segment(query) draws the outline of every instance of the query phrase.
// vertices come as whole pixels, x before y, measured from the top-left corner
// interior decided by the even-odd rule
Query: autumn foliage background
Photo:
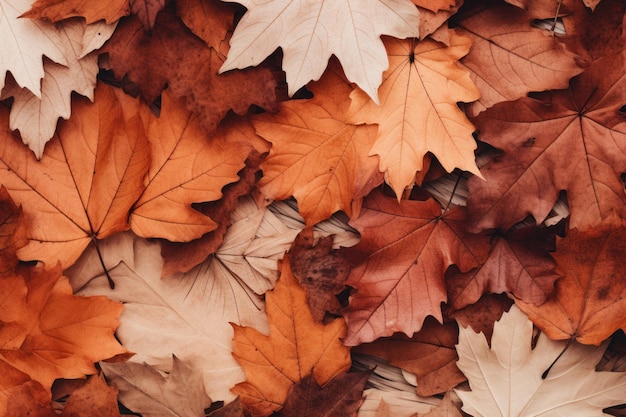
[[[77,0],[0,0],[0,99],[0,416],[120,416],[120,412],[148,416],[474,416],[625,415],[626,245],[626,90],[624,17],[626,5],[622,0],[351,0],[318,1],[112,0],[91,3]]]

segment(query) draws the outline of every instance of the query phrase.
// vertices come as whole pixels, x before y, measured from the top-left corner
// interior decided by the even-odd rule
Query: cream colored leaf
[[[59,35],[53,24],[47,22],[18,17],[30,9],[32,0],[0,0],[0,59],[0,91],[4,86],[5,73],[9,70],[20,87],[27,88],[38,97],[41,97],[41,89],[40,85],[41,79],[44,75],[42,55],[59,64],[67,66],[68,60],[65,49],[65,41]]]
[[[406,417],[413,416],[417,413],[428,413],[442,401],[438,398],[432,397],[425,398],[417,396],[414,392],[398,391],[384,391],[373,388],[371,388],[364,391],[365,399],[358,412],[357,417],[379,417],[378,411],[382,405],[386,410],[388,416],[399,417]]]
[[[348,79],[355,83],[377,102],[378,98],[377,91],[381,81],[381,73],[387,68],[388,64],[383,44],[380,38],[382,34],[403,38],[419,36],[419,14],[416,7],[408,0],[339,0],[327,1],[285,0],[237,0],[249,10],[238,24],[230,41],[231,48],[220,72],[257,65],[278,48],[283,48],[283,68],[286,73],[290,96],[310,81],[320,79],[331,55],[335,55],[341,63]]]
[[[76,295],[100,294],[125,303],[125,308],[120,320],[117,336],[125,348],[137,353],[131,360],[137,363],[146,363],[162,371],[169,371],[171,366],[171,355],[174,354],[193,368],[202,372],[208,395],[215,400],[226,400],[234,398],[230,388],[245,378],[242,370],[231,355],[233,331],[230,322],[253,327],[261,331],[267,331],[268,327],[262,300],[248,288],[218,268],[212,268],[210,262],[201,264],[185,274],[178,274],[161,279],[162,261],[159,244],[138,238],[129,233],[123,233],[102,241],[99,246],[108,270],[115,283],[115,290],[111,289],[104,275],[95,250],[87,250],[75,265],[67,271]],[[132,258],[126,253],[132,244]]]
[[[469,328],[460,328],[459,343],[456,348],[460,358],[457,365],[468,378],[471,391],[460,389],[455,390],[463,402],[462,410],[476,417],[538,417],[559,416],[578,417],[601,416],[603,408],[624,403],[626,388],[626,372],[596,372],[595,367],[601,358],[607,345],[589,346],[573,342],[559,358],[568,341],[552,341],[542,333],[537,340],[535,348],[531,348],[533,328],[532,322],[515,305],[495,324],[490,348],[483,334],[478,334]],[[543,379],[542,375],[556,359],[555,364]]]

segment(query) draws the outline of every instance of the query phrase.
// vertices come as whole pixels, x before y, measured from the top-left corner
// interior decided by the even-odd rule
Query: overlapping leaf
[[[414,39],[400,40],[386,37],[385,42],[390,63],[389,68],[383,75],[383,83],[380,89],[381,107],[361,91],[356,90],[351,93],[350,121],[356,123],[379,123],[379,130],[376,142],[370,151],[370,155],[380,155],[380,170],[384,172],[386,181],[400,197],[406,187],[414,185],[416,171],[422,170],[423,157],[428,152],[432,153],[447,171],[457,168],[478,174],[479,172],[474,160],[475,141],[472,135],[474,128],[457,106],[456,102],[470,102],[479,98],[479,91],[470,79],[469,73],[456,61],[470,51],[471,39],[451,31],[449,47],[431,40],[419,41]]]
[[[43,19],[54,22],[78,16],[85,18],[88,24],[93,23],[99,20],[104,20],[108,23],[112,23],[129,14],[130,11],[129,0],[111,0],[99,1],[96,3],[86,0],[36,0],[32,5],[30,9],[22,15],[25,17],[39,19]]]

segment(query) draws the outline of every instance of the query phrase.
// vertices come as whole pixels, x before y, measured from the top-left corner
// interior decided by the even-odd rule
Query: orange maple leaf
[[[383,180],[377,169],[378,159],[368,155],[375,139],[376,127],[372,125],[352,125],[347,122],[347,97],[352,88],[334,70],[328,70],[320,81],[311,87],[317,96],[310,100],[294,100],[281,103],[279,114],[266,113],[251,119],[257,133],[272,144],[270,154],[262,165],[263,177],[258,184],[262,193],[270,199],[285,199],[293,195],[298,202],[299,211],[309,227],[328,218],[336,211],[342,210],[350,216],[352,202],[361,198]]]
[[[291,273],[288,256],[283,261],[281,276],[274,290],[266,293],[266,308],[271,332],[266,336],[253,328],[234,325],[233,356],[242,366],[246,375],[246,381],[236,385],[231,391],[240,396],[243,407],[254,416],[267,416],[284,405],[291,387],[312,372],[316,382],[321,385],[349,369],[351,362],[348,348],[343,345],[340,339],[345,335],[346,328],[343,319],[337,319],[326,325],[317,322],[308,308],[305,291],[300,287]]]
[[[383,82],[379,90],[381,106],[376,105],[363,91],[355,90],[351,93],[350,121],[354,123],[379,123],[379,130],[376,141],[369,155],[380,155],[380,170],[385,172],[385,178],[399,198],[406,187],[414,185],[416,171],[421,171],[424,155],[430,151],[448,172],[458,168],[480,175],[474,159],[474,151],[477,145],[472,135],[474,127],[455,103],[473,101],[479,98],[479,91],[470,79],[469,73],[456,61],[469,52],[471,42],[470,38],[458,34],[452,30],[450,34],[450,47],[431,40],[418,41],[414,39],[400,40],[392,38],[385,38],[385,44],[389,58],[389,68],[383,75]]]
[[[533,322],[553,340],[574,339],[581,343],[598,345],[605,340],[615,331],[620,328],[626,330],[626,277],[623,272],[626,267],[626,221],[611,218],[596,228],[585,230],[571,229],[567,236],[557,241],[557,250],[553,255],[557,264],[557,270],[565,276],[557,281],[555,295],[540,307],[517,299],[516,304],[524,311]]]
[[[99,20],[104,20],[108,23],[112,23],[129,14],[130,12],[129,0],[107,0],[103,1],[73,0],[37,0],[32,5],[30,10],[21,16],[24,17],[49,20],[49,21],[56,22],[73,17],[79,16],[85,18],[88,25]]]
[[[11,273],[18,264],[18,259],[16,253],[17,249],[22,247],[28,243],[27,234],[21,207],[16,206],[5,187],[0,185],[0,277]]]
[[[425,318],[430,314],[442,322],[441,303],[446,301],[446,289],[444,283],[444,273],[450,265],[455,264],[461,271],[466,271],[480,264],[489,252],[489,237],[465,233],[466,211],[461,207],[454,207],[444,212],[432,198],[426,201],[403,200],[399,202],[378,192],[373,192],[365,200],[360,217],[350,223],[362,234],[362,241],[353,248],[347,249],[350,257],[358,262],[349,275],[347,284],[357,289],[356,293],[350,297],[350,306],[343,312],[348,325],[348,334],[345,341],[347,345],[356,345],[401,331],[410,336],[421,328]]]

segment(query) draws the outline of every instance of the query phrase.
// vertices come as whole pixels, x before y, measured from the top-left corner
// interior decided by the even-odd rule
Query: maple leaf
[[[460,328],[459,343],[457,350],[460,358],[457,366],[468,376],[471,391],[456,389],[463,402],[463,410],[473,416],[496,417],[552,416],[557,415],[580,416],[603,415],[602,409],[612,405],[621,404],[624,399],[623,394],[626,387],[626,373],[608,372],[595,372],[595,367],[607,346],[595,347],[574,343],[560,356],[567,342],[552,341],[544,333],[540,334],[535,347],[531,349],[533,327],[531,321],[514,305],[495,326],[490,348],[482,334],[478,334],[468,329]],[[541,376],[558,356],[558,359],[545,378]]]
[[[220,121],[230,109],[239,114],[245,114],[251,105],[255,104],[269,111],[276,111],[276,80],[272,72],[267,69],[259,68],[217,76],[217,68],[225,61],[220,51],[208,46],[200,39],[192,34],[180,20],[171,12],[164,10],[157,15],[154,27],[149,33],[145,32],[138,18],[133,16],[121,22],[112,37],[102,50],[108,53],[108,65],[119,78],[126,76],[140,87],[142,97],[149,103],[153,102],[167,85],[175,97],[187,97],[187,107],[198,114],[208,133],[213,134]]]
[[[16,254],[16,250],[28,243],[26,235],[27,233],[22,213],[22,209],[15,204],[4,186],[0,186],[0,277],[11,274],[18,263],[18,259]]]
[[[303,378],[300,382],[294,385],[282,409],[275,413],[275,417],[289,417],[297,415],[314,416],[318,415],[332,417],[356,417],[356,412],[363,400],[362,393],[369,376],[367,372],[351,372],[337,375],[321,387],[314,378],[312,373]]]
[[[0,304],[0,320],[3,324],[0,330],[0,361],[7,363],[23,372],[49,390],[55,378],[77,378],[89,374],[97,373],[93,363],[99,360],[106,359],[126,351],[113,337],[123,306],[104,297],[77,297],[72,295],[72,291],[67,278],[62,276],[60,266],[46,271],[43,267],[19,268],[20,275],[13,275],[0,280],[3,298]]]
[[[553,255],[557,264],[557,270],[565,276],[556,283],[555,295],[540,307],[516,299],[516,303],[551,339],[575,339],[581,343],[598,345],[620,327],[626,329],[626,298],[626,280],[620,271],[624,268],[624,239],[626,235],[626,222],[622,220],[613,225],[608,222],[595,228],[587,230],[570,230],[566,238],[558,240],[557,250]]]
[[[270,329],[268,336],[253,328],[234,325],[233,356],[243,366],[247,381],[237,384],[231,391],[239,396],[245,410],[255,416],[268,416],[285,404],[291,387],[312,373],[317,384],[323,386],[330,380],[348,370],[350,363],[349,349],[343,345],[340,339],[345,336],[346,327],[343,319],[339,318],[326,325],[316,322],[306,303],[306,294],[291,273],[288,255],[283,261],[281,276],[274,289],[266,294],[266,308]]]
[[[364,196],[382,181],[378,168],[377,158],[368,155],[375,139],[376,127],[372,125],[351,125],[347,120],[348,101],[336,97],[347,97],[352,88],[331,68],[320,81],[310,88],[316,95],[312,100],[293,100],[281,103],[277,114],[265,113],[253,118],[252,122],[257,134],[273,144],[267,159],[262,164],[263,175],[258,184],[262,193],[269,199],[285,199],[293,195],[298,202],[299,213],[306,219],[307,226],[311,226],[330,217],[335,212],[341,210],[350,216],[352,212],[352,203]]]
[[[385,179],[399,198],[406,187],[414,185],[416,171],[421,170],[424,155],[430,151],[448,172],[458,168],[478,174],[474,153],[476,143],[472,135],[474,128],[457,105],[458,101],[469,102],[478,99],[479,91],[470,79],[469,74],[457,61],[470,50],[471,40],[452,31],[450,35],[450,47],[431,40],[418,41],[414,39],[400,40],[386,37],[385,42],[390,62],[389,68],[383,75],[383,83],[380,89],[381,107],[360,91],[355,89],[351,94],[350,121],[354,123],[379,123],[379,130],[376,142],[369,153],[380,157],[380,170],[385,172]]]
[[[86,0],[37,0],[31,5],[31,9],[21,15],[24,17],[39,19],[44,19],[52,22],[56,22],[73,17],[81,16],[85,18],[87,23],[93,23],[99,20],[104,20],[108,23],[112,23],[129,14],[130,11],[129,0],[110,0],[94,2]]]
[[[207,417],[246,417],[238,397],[236,399],[227,404],[220,408],[209,413]]]
[[[492,249],[487,259],[477,268],[465,273],[461,273],[453,267],[449,269],[446,275],[446,285],[448,292],[448,303],[452,309],[459,309],[476,302],[485,293],[497,293],[510,292],[516,297],[528,302],[538,305],[544,303],[553,292],[555,280],[560,277],[554,270],[554,262],[548,252],[555,250],[554,236],[548,228],[539,229],[530,227],[513,230],[504,234],[495,233],[492,237],[491,242]]]
[[[444,309],[445,316],[458,322],[464,327],[470,327],[476,332],[481,332],[486,336],[487,340],[491,340],[494,323],[499,320],[504,312],[509,310],[514,301],[505,294],[484,294],[478,301],[459,310],[454,310]]]
[[[50,393],[38,382],[33,380],[25,373],[19,370],[2,360],[0,360],[0,414],[7,417],[11,416],[20,417],[26,412],[36,410],[41,412],[37,414],[33,412],[34,415],[38,416],[46,411],[52,413],[50,401]],[[4,321],[7,316],[3,314],[0,320]],[[49,414],[44,417],[48,417],[55,414]]]
[[[257,65],[280,46],[283,53],[283,68],[286,74],[290,96],[311,80],[319,80],[331,55],[335,55],[341,63],[348,79],[355,83],[376,101],[382,73],[388,66],[380,36],[384,34],[400,38],[415,37],[419,35],[419,16],[415,7],[407,0],[369,0],[365,1],[343,0],[328,2],[315,2],[276,0],[263,3],[247,0],[239,1],[248,11],[239,22],[230,41],[231,48],[227,59],[220,69],[220,73],[236,68],[244,68]]]
[[[480,129],[480,139],[504,151],[504,155],[496,157],[480,169],[486,180],[468,179],[469,194],[468,205],[475,230],[498,227],[505,230],[531,214],[538,224],[545,219],[557,200],[561,190],[566,190],[570,212],[569,226],[582,228],[597,224],[615,212],[622,217],[626,216],[626,197],[620,176],[626,169],[626,130],[623,123],[626,119],[620,111],[626,89],[626,77],[622,70],[626,53],[622,51],[619,55],[595,61],[579,76],[572,80],[568,89],[544,93],[535,98],[526,97],[513,102],[501,103],[482,113],[474,121]]]
[[[90,417],[95,415],[105,417],[119,417],[120,415],[117,398],[118,398],[118,389],[107,385],[102,375],[89,377],[85,384],[73,391],[69,398],[65,403],[61,417]]]
[[[442,401],[437,397],[420,397],[415,394],[414,390],[410,392],[399,390],[392,390],[388,391],[372,388],[364,390],[365,399],[359,410],[358,417],[413,417],[417,414],[428,413],[437,407]]]
[[[244,378],[243,372],[231,355],[233,331],[229,322],[252,326],[265,332],[267,328],[267,320],[264,313],[262,300],[243,283],[213,266],[210,261],[199,265],[185,274],[177,274],[162,280],[160,248],[158,242],[150,242],[127,233],[122,233],[100,242],[100,252],[109,274],[116,282],[115,290],[111,289],[99,265],[98,256],[95,250],[88,250],[67,273],[77,294],[86,295],[104,295],[124,303],[125,307],[116,335],[126,348],[136,353],[130,360],[137,363],[146,363],[165,371],[170,370],[172,353],[203,374],[207,394],[214,399],[221,400],[234,398],[228,389]]]
[[[45,145],[54,135],[59,117],[69,119],[71,112],[71,92],[75,91],[93,101],[94,90],[98,71],[97,55],[90,52],[99,47],[112,35],[115,25],[94,24],[97,28],[97,35],[93,35],[93,29],[86,25],[82,19],[75,18],[57,25],[57,33],[62,42],[59,46],[64,47],[67,66],[48,61],[44,61],[44,76],[41,82],[41,96],[39,97],[26,88],[21,88],[15,83],[9,82],[2,91],[2,98],[14,96],[9,123],[10,129],[19,130],[23,141],[35,154],[38,160],[42,157]]]
[[[144,179],[144,191],[134,205],[129,219],[130,225],[135,233],[145,238],[160,237],[175,241],[190,241],[218,227],[212,219],[191,208],[191,203],[217,200],[222,197],[221,189],[227,184],[238,180],[237,172],[245,166],[244,161],[247,155],[246,143],[238,139],[225,140],[223,136],[211,138],[207,136],[196,115],[185,108],[183,100],[175,100],[166,89],[162,95],[160,118],[150,118],[147,128],[151,151],[150,169]]]
[[[128,228],[127,218],[130,208],[140,195],[142,188],[142,178],[148,167],[148,144],[143,131],[143,124],[137,115],[139,102],[104,85],[96,87],[94,103],[90,103],[85,99],[76,101],[72,120],[61,122],[57,134],[49,143],[41,161],[37,161],[31,152],[20,144],[18,139],[9,131],[6,111],[0,115],[4,128],[0,151],[0,180],[11,193],[16,202],[23,205],[25,216],[32,225],[29,229],[29,243],[17,252],[21,260],[40,260],[52,267],[60,260],[63,269],[71,265],[94,238],[103,238]]]
[[[0,90],[4,87],[5,73],[10,71],[18,85],[28,89],[38,97],[42,97],[40,83],[44,73],[42,55],[47,57],[58,64],[67,65],[67,59],[65,53],[64,43],[52,23],[28,19],[19,19],[20,15],[30,7],[31,0],[3,0],[0,4],[0,42],[3,46],[1,54],[2,58],[0,66]]]
[[[106,376],[113,384],[119,388],[119,399],[123,404],[137,413],[146,416],[197,417],[205,417],[204,409],[211,404],[211,400],[205,393],[202,373],[197,369],[190,366],[174,355],[172,361],[171,371],[165,374],[150,365],[130,362],[114,363],[103,362],[100,364]]]
[[[533,14],[524,10],[504,4],[474,2],[472,7],[463,8],[463,13],[455,15],[452,23],[463,34],[471,38],[473,47],[461,62],[471,71],[471,77],[480,91],[480,100],[465,107],[472,117],[499,102],[515,100],[525,96],[529,92],[566,88],[570,78],[583,71],[576,63],[576,55],[566,49],[564,45],[549,31],[532,27]]]
[[[365,344],[352,348],[352,352],[367,354],[387,359],[391,365],[397,366],[416,375],[417,381],[417,394],[421,396],[428,396],[447,391],[466,379],[456,366],[457,355],[454,347],[458,340],[457,335],[458,329],[455,323],[440,324],[431,319],[426,320],[421,330],[410,337],[403,334],[396,334],[388,338],[380,338],[371,343]]]
[[[221,0],[181,0],[176,2],[176,13],[188,28],[208,45],[225,54],[228,52],[227,40],[229,32],[233,30],[234,9],[225,5]]]
[[[141,22],[145,30],[151,30],[154,26],[157,14],[165,7],[165,0],[130,0],[129,4],[131,13],[137,16]]]
[[[348,334],[344,342],[348,345],[356,345],[401,331],[408,335],[420,330],[426,316],[431,315],[441,322],[442,317],[440,304],[446,301],[446,292],[443,277],[446,269],[453,264],[465,271],[477,266],[486,257],[489,245],[487,237],[463,232],[466,219],[464,208],[455,207],[444,212],[432,198],[426,201],[403,200],[398,203],[395,199],[384,196],[381,192],[375,191],[366,198],[360,216],[349,224],[361,233],[362,241],[350,251],[350,258],[360,260],[349,275],[347,284],[357,289],[356,294],[350,297],[350,305],[344,312],[348,327]]]

